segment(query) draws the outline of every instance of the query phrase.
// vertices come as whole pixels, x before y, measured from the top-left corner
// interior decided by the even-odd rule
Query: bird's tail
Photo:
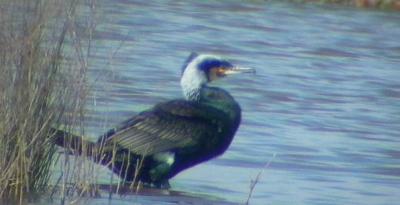
[[[53,142],[57,145],[64,148],[67,152],[71,154],[75,154],[87,156],[93,156],[93,154],[97,146],[97,143],[86,140],[81,136],[78,136],[63,130],[52,128],[51,129],[51,135],[53,138]]]

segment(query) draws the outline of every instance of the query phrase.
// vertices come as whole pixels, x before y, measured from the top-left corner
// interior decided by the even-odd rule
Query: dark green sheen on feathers
[[[238,104],[229,93],[222,89],[211,87],[203,87],[201,91],[201,97],[199,101],[173,100],[158,104],[151,109],[140,113],[124,122],[119,126],[110,130],[90,146],[102,151],[103,155],[94,157],[96,162],[106,165],[115,173],[127,181],[137,180],[147,184],[159,187],[168,185],[168,180],[183,170],[222,154],[229,146],[240,123],[241,117],[241,111]],[[173,163],[167,162],[161,157],[163,153],[174,156]],[[62,137],[57,137],[56,143],[63,147],[66,134]],[[141,159],[142,161],[138,174],[135,178],[135,170]],[[114,163],[110,163],[114,149],[116,149],[116,155]]]

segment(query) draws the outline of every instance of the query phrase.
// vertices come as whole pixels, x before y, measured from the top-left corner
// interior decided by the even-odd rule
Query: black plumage
[[[99,138],[95,143],[88,142],[87,154],[92,156],[95,162],[108,166],[115,173],[127,181],[139,181],[149,185],[160,187],[168,186],[168,180],[183,170],[222,154],[229,146],[241,121],[241,110],[239,105],[228,92],[220,88],[208,87],[204,83],[198,88],[192,89],[199,92],[195,100],[187,99],[173,100],[161,103],[123,122],[117,127],[110,130]],[[55,141],[58,145],[72,149],[82,155],[82,143],[79,137],[71,135],[57,129]],[[215,66],[218,59],[210,57],[203,57],[196,65],[192,65],[188,61],[186,66],[192,66],[208,75]],[[220,62],[216,68],[225,67],[230,70],[234,67],[225,60]],[[202,68],[197,65],[204,66],[205,61],[212,67]],[[192,62],[197,57],[190,56]],[[67,139],[75,143],[66,143]],[[211,79],[207,77],[207,83]]]

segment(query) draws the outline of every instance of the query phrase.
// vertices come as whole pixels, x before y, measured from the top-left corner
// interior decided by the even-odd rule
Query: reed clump
[[[88,66],[76,55],[69,55],[70,59],[66,62],[65,55],[66,51],[65,47],[66,41],[76,42],[73,29],[75,12],[77,1],[73,0],[0,0],[0,197],[1,201],[15,201],[22,205],[25,200],[36,193],[41,193],[48,189],[50,173],[56,148],[52,140],[52,127],[58,127],[65,122],[65,118],[70,120],[69,126],[77,123],[81,118],[85,95],[85,73]]]

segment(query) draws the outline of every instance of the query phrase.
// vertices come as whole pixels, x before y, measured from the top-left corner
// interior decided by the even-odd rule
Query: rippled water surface
[[[250,182],[260,171],[264,170],[253,194],[250,204],[397,204],[400,199],[400,13],[353,9],[344,7],[252,1],[139,1],[115,0],[102,3],[98,13],[100,17],[90,76],[95,82],[90,104],[94,108],[89,123],[94,137],[121,121],[159,102],[181,97],[179,80],[181,65],[190,52],[212,53],[224,56],[238,64],[258,69],[256,75],[237,76],[215,83],[230,92],[241,105],[243,112],[242,123],[229,150],[222,156],[181,173],[171,181],[173,189],[184,192],[204,194],[232,202],[243,203],[247,198]],[[129,204],[129,198],[118,200],[116,204]],[[270,159],[270,166],[263,168]]]

